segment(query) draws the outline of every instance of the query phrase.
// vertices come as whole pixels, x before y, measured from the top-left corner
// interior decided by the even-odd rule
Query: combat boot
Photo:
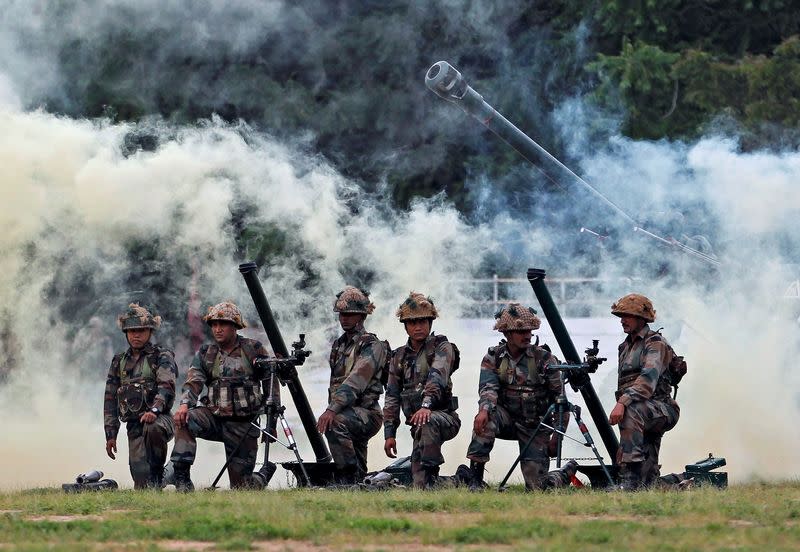
[[[432,489],[436,487],[438,483],[439,477],[439,466],[430,467],[426,466],[424,469],[424,489]]]
[[[470,462],[471,480],[469,484],[469,490],[473,492],[483,491],[487,486],[484,480],[485,463],[472,460]]]
[[[147,481],[147,488],[160,491],[163,489],[164,485],[163,480],[164,470],[163,466],[150,466],[150,474]]]
[[[190,472],[191,464],[180,462],[173,462],[175,487],[177,492],[194,492],[194,486],[190,478]]]
[[[632,462],[620,465],[619,478],[619,490],[630,492],[639,491],[642,487],[642,476],[641,472],[642,466],[642,462]]]

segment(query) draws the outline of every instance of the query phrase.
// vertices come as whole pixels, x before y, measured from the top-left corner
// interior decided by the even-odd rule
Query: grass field
[[[800,482],[777,484],[754,484],[732,487],[723,491],[705,487],[683,492],[650,491],[633,494],[595,492],[573,489],[548,493],[526,493],[516,487],[503,494],[492,491],[477,493],[456,489],[425,493],[405,490],[379,491],[286,490],[253,492],[199,491],[192,494],[120,491],[67,495],[58,490],[34,490],[0,494],[0,549],[132,550],[600,550],[800,550]]]

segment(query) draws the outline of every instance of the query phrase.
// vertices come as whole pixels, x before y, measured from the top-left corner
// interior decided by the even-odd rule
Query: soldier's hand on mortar
[[[116,439],[108,439],[106,443],[106,453],[111,459],[115,459],[115,454],[114,454],[117,450]]]
[[[188,423],[188,413],[189,407],[185,404],[181,404],[173,417],[175,423],[177,427],[182,427]]]
[[[615,425],[619,423],[622,419],[625,411],[625,405],[621,404],[622,403],[617,403],[612,410],[609,417],[609,422],[611,425]]]
[[[426,408],[421,408],[413,414],[410,420],[411,426],[420,426],[426,424],[430,420],[431,414],[431,410]]]
[[[386,455],[390,458],[396,458],[397,449],[396,444],[396,439],[391,437],[385,440],[384,449]]]
[[[317,425],[317,430],[322,434],[326,433],[332,426],[336,415],[333,411],[327,409],[319,418]]]
[[[486,409],[481,409],[474,419],[473,430],[477,435],[482,435],[485,429],[489,419],[489,413]]]
[[[157,417],[155,413],[151,412],[145,412],[140,418],[140,422],[144,424],[148,424],[153,423],[156,419]]]

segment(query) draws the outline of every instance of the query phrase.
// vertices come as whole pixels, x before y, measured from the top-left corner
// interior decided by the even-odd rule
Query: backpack
[[[678,385],[682,379],[686,374],[688,370],[687,364],[683,356],[678,355],[673,348],[672,345],[665,341],[667,345],[671,358],[664,375],[669,384],[673,387],[673,401],[677,397]],[[663,328],[659,328],[656,332],[660,335]]]
[[[666,373],[668,381],[674,389],[673,396],[673,400],[677,397],[678,385],[682,379],[686,374],[688,369],[687,364],[683,356],[678,355],[674,350],[670,344],[669,349],[672,354],[672,357],[668,365]]]

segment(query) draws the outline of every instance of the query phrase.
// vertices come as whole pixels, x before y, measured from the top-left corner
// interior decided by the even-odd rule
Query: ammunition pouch
[[[514,419],[523,420],[530,422],[534,421],[538,422],[546,412],[548,407],[547,400],[543,393],[537,393],[532,387],[520,386],[508,386],[501,389],[499,398],[501,402]]]
[[[252,379],[230,378],[220,378],[215,380],[210,384],[208,394],[209,407],[214,415],[224,417],[251,417],[261,413],[263,409],[261,383]]]
[[[402,409],[406,419],[410,419],[412,415],[421,408],[423,397],[422,388],[418,389],[417,386],[402,390],[400,396]]]
[[[403,390],[400,395],[402,410],[407,420],[422,407],[423,393],[423,389],[421,385],[414,387],[410,387]],[[458,397],[454,396],[448,392],[446,396],[441,400],[431,405],[431,410],[437,411],[454,412],[458,409]]]
[[[154,380],[139,379],[141,380],[132,380],[128,383],[119,387],[117,394],[120,420],[124,422],[134,421],[138,421],[141,415],[151,407],[154,401],[156,393],[156,388]]]

